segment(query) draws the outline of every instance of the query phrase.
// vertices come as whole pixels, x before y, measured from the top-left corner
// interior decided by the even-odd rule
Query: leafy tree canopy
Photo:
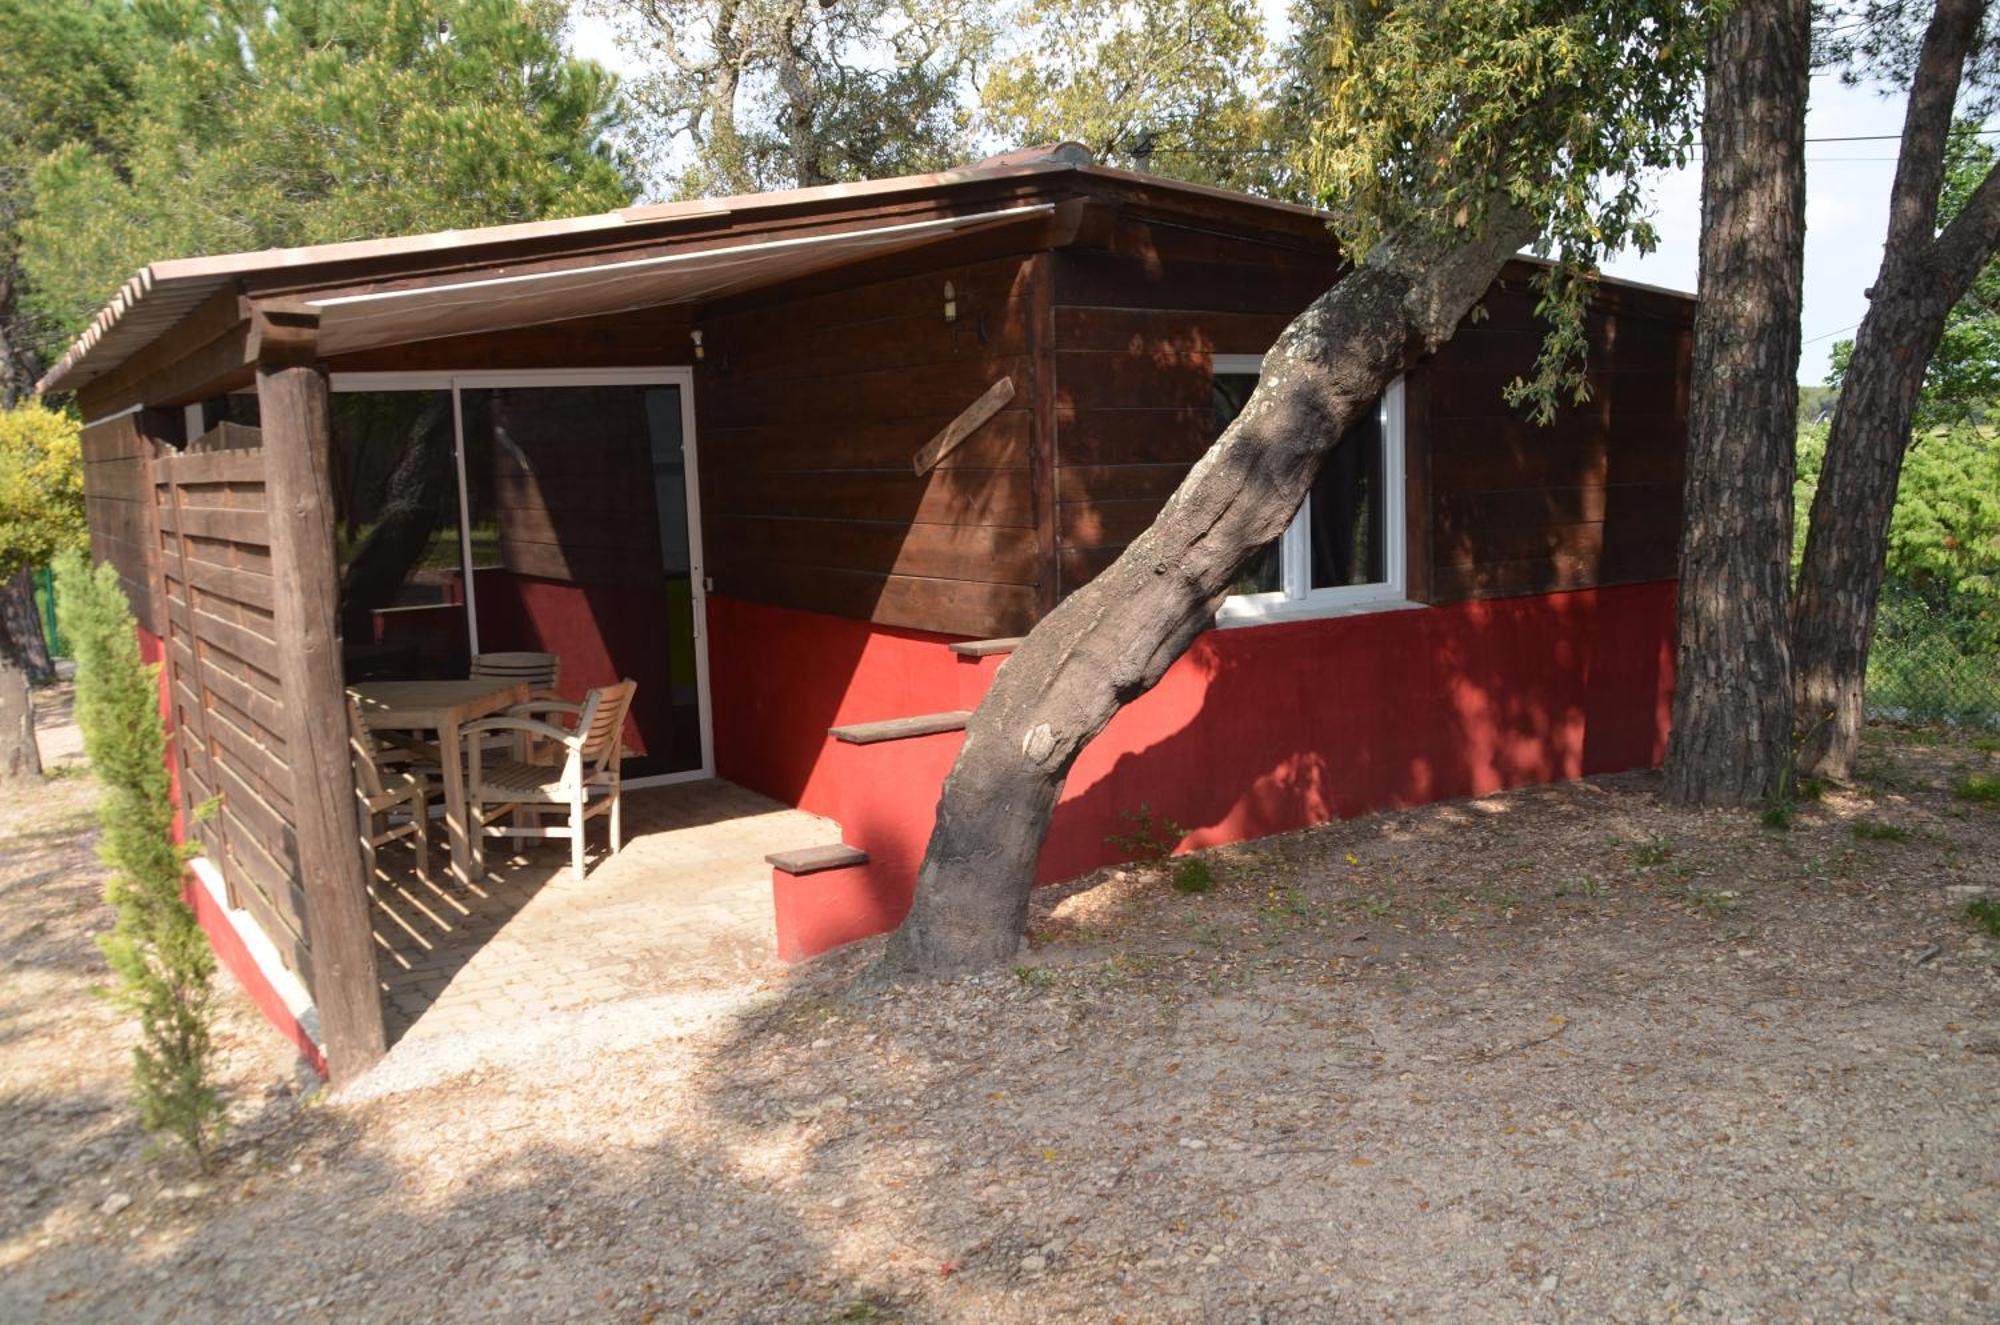
[[[41,319],[46,347],[59,347],[138,267],[164,257],[296,245],[607,210],[633,197],[627,172],[605,144],[621,113],[615,82],[600,66],[566,57],[560,44],[565,8],[552,0],[131,0],[104,6],[163,50],[132,69],[129,122],[67,141],[32,171],[33,212],[21,226],[28,307]]]
[[[970,153],[968,99],[970,72],[992,47],[995,9],[983,0],[858,0],[837,4],[790,0],[589,0],[593,9],[610,19],[621,43],[647,70],[630,89],[637,109],[636,138],[670,192],[686,197],[739,193],[932,171],[959,163]]]
[[[34,403],[0,411],[0,581],[25,568],[46,564],[67,549],[83,547],[86,535],[78,427],[76,419]]]
[[[1685,165],[1693,142],[1710,4],[1647,0],[1581,5],[1552,0],[1433,0],[1388,6],[1368,0],[1302,0],[1289,108],[1300,127],[1301,172],[1335,216],[1335,229],[1358,261],[1381,243],[1444,245],[1483,228],[1496,205],[1517,209],[1541,221],[1536,251],[1554,261],[1540,279],[1540,311],[1552,325],[1532,380],[1515,382],[1509,397],[1546,421],[1564,397],[1586,401],[1584,313],[1599,259],[1628,246],[1649,253],[1657,243],[1649,218],[1649,172]]]
[[[1281,164],[1271,140],[1275,71],[1269,58],[1259,9],[1251,0],[1144,0],[1114,5],[1098,0],[1027,0],[1019,25],[1027,35],[1021,47],[989,73],[980,88],[982,128],[1012,145],[1079,140],[1106,164],[1141,168],[1197,182],[1262,192],[1273,191]]]

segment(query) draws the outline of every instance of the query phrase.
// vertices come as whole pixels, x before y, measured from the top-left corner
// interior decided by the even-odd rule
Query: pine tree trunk
[[[1668,798],[1684,804],[1752,804],[1782,792],[1789,770],[1793,715],[1788,606],[1802,281],[1805,180],[1803,137],[1809,74],[1810,10],[1807,0],[1744,0],[1724,16],[1710,40],[1705,112],[1700,303],[1695,325],[1677,627],[1677,682],[1665,772]]]
[[[1865,678],[1897,489],[1926,370],[1941,338],[1947,317],[2000,244],[2000,184],[1991,173],[1942,235],[1934,235],[1947,141],[1963,66],[1984,16],[1984,0],[1945,0],[1936,8],[1922,50],[1904,127],[1884,257],[1838,398],[1819,484],[1812,507],[1792,624],[1801,771],[1837,781],[1849,777],[1863,726]]]
[[[29,662],[4,621],[0,621],[0,781],[25,778],[40,778],[42,764],[36,739]]]
[[[1290,523],[1329,448],[1398,374],[1446,339],[1535,227],[1503,205],[1483,235],[1456,247],[1398,252],[1387,244],[1310,306],[1280,337],[1244,410],[1190,472],[1154,521],[1109,568],[1054,608],[1005,662],[968,726],[965,744],[943,789],[911,912],[890,942],[877,973],[886,976],[946,976],[1010,961],[1025,933],[1029,894],[1053,809],[1075,758],[1121,707],[1151,688],[1212,620],[1240,568]]]

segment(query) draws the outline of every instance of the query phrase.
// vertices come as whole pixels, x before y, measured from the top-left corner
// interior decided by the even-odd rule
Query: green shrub
[[[1870,820],[1856,820],[1851,827],[1852,834],[1857,840],[1872,841],[1901,841],[1907,839],[1909,835],[1908,830],[1896,825]]]
[[[166,759],[166,736],[158,707],[158,670],[141,662],[134,623],[115,573],[107,564],[90,571],[81,555],[72,551],[58,561],[57,574],[77,666],[76,715],[101,792],[99,853],[111,872],[105,894],[116,912],[114,930],[98,940],[117,981],[110,995],[139,1019],[140,1040],[134,1051],[134,1088],[140,1123],[148,1132],[163,1133],[181,1142],[204,1169],[222,1126],[222,1101],[211,1079],[213,954],[181,887],[186,850],[172,840],[174,806]]]
[[[1990,898],[1982,897],[1973,899],[1965,906],[1965,916],[1992,937],[2000,939],[2000,903]]]
[[[1187,857],[1180,861],[1172,873],[1170,882],[1174,890],[1186,894],[1202,894],[1212,890],[1215,882],[1211,868],[1205,860],[1199,857]]]
[[[2000,804],[2000,775],[1980,773],[1969,773],[1959,778],[1954,785],[1954,794],[1958,799],[1970,802],[1986,804]]]
[[[1123,834],[1108,834],[1104,840],[1106,844],[1139,862],[1164,862],[1187,835],[1186,829],[1169,817],[1154,815],[1149,806],[1143,803],[1136,810],[1123,813],[1119,816],[1131,825],[1131,831]]]

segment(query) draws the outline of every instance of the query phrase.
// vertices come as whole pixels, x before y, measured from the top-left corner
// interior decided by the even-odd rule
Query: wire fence
[[[1918,596],[1885,591],[1878,614],[1877,632],[1870,651],[1865,700],[1869,717],[1897,721],[2000,729],[2000,649],[1989,621],[1941,613]]]

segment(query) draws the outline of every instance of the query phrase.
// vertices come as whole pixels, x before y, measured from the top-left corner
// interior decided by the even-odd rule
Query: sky
[[[1889,98],[1872,89],[1844,87],[1833,75],[1814,78],[1807,122],[1808,185],[1802,353],[1798,380],[1809,385],[1824,382],[1834,344],[1850,337],[1867,309],[1864,294],[1878,270],[1887,218],[1887,202],[1894,171],[1895,141],[1815,142],[1810,140],[1900,133],[1903,109],[1901,97]],[[1604,266],[1608,275],[1692,293],[1697,283],[1700,216],[1700,166],[1698,157],[1686,168],[1653,181],[1659,247],[1652,255],[1620,254]],[[631,72],[631,60],[617,48],[603,20],[578,16],[571,37],[572,50],[618,71]],[[1261,0],[1274,41],[1282,37],[1288,0]]]

